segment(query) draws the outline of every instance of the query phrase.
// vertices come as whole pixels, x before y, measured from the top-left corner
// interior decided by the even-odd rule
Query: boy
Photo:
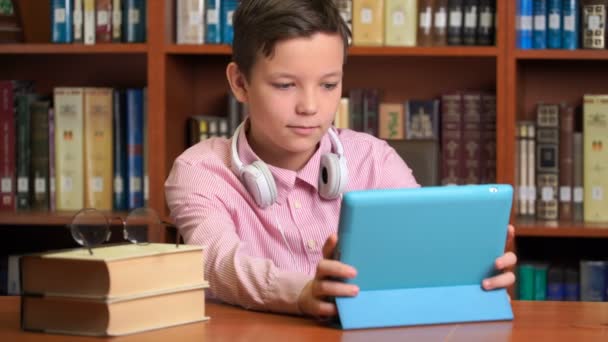
[[[227,67],[226,73],[231,89],[238,100],[247,104],[250,116],[236,131],[231,140],[216,138],[204,141],[187,150],[176,160],[165,185],[168,205],[185,242],[206,245],[205,275],[211,285],[211,293],[221,300],[248,308],[318,316],[335,316],[337,308],[325,298],[333,296],[356,296],[359,288],[330,279],[355,277],[356,269],[329,258],[337,242],[336,234],[342,192],[361,189],[414,187],[418,186],[409,168],[386,142],[363,133],[330,128],[342,93],[342,72],[350,33],[332,2],[327,0],[243,0],[234,15],[233,61]],[[506,272],[483,282],[485,289],[510,286],[514,281],[514,273]],[[515,264],[515,255],[508,253],[496,260],[497,268],[503,270]]]

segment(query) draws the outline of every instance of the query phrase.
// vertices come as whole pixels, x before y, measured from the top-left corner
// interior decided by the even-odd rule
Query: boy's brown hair
[[[341,16],[333,0],[242,0],[233,16],[234,37],[233,42],[233,60],[247,79],[259,53],[268,58],[273,54],[275,44],[282,40],[299,37],[307,37],[320,32],[340,35],[344,43],[344,59],[346,60],[349,39],[351,32]]]

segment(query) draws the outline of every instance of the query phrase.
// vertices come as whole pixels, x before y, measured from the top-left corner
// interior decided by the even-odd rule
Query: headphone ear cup
[[[332,153],[328,153],[321,156],[321,165],[319,177],[319,193],[322,198],[327,199],[335,199],[343,192],[346,185],[348,176],[344,158],[340,158],[337,154]]]
[[[266,164],[260,161],[254,161],[253,163],[244,167],[241,175],[243,183],[244,183],[249,193],[253,196],[255,201],[261,208],[265,208],[274,203],[277,197],[277,191],[273,176],[272,175]]]

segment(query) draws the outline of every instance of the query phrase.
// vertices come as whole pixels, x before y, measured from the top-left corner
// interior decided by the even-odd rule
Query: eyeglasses
[[[133,210],[124,218],[118,216],[108,217],[103,212],[93,208],[84,208],[77,212],[67,226],[70,230],[72,238],[80,245],[88,249],[90,255],[93,255],[93,248],[98,246],[110,240],[112,232],[111,227],[115,225],[113,222],[118,222],[122,227],[123,239],[135,244],[145,245],[151,243],[148,241],[160,241],[163,233],[170,223],[162,221],[154,210],[149,208],[138,208]],[[176,239],[176,248],[179,247],[180,236],[178,231]]]

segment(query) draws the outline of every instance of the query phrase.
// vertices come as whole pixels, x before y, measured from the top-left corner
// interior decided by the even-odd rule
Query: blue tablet
[[[513,319],[509,298],[505,289],[486,291],[481,288],[482,280],[496,273],[494,266],[495,259],[504,253],[513,193],[511,185],[467,185],[463,186],[430,187],[403,189],[357,191],[344,194],[341,208],[336,258],[357,268],[357,277],[345,281],[359,285],[361,291],[357,297],[336,297],[341,326],[345,329]]]

